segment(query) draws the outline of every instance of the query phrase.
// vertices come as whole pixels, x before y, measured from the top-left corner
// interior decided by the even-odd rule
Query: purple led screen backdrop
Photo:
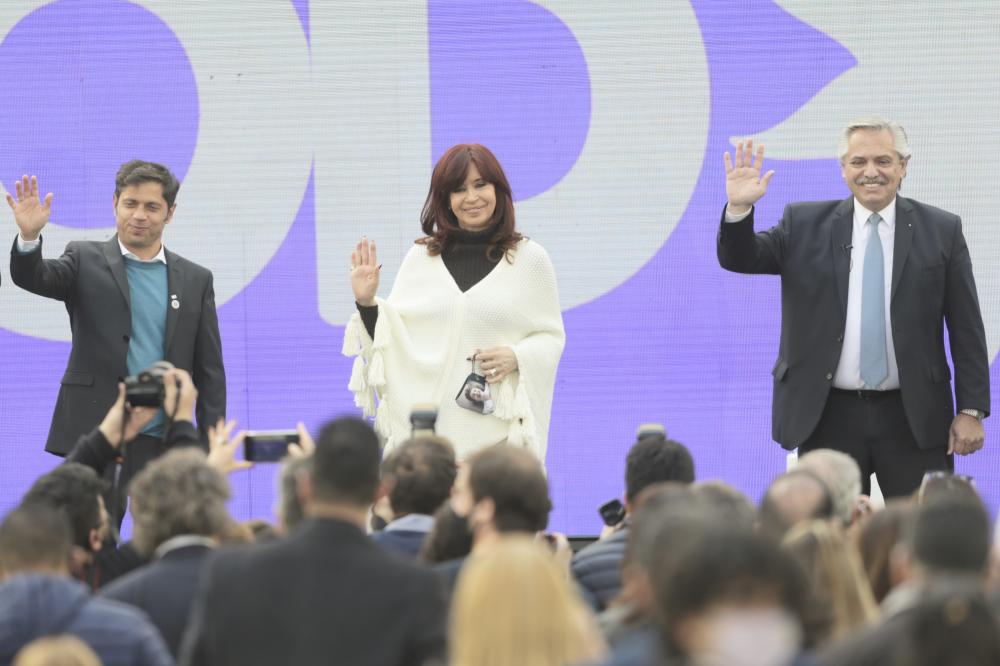
[[[598,0],[381,2],[250,0],[204,2],[97,0],[0,2],[0,70],[6,72],[0,183],[33,172],[55,197],[52,221],[44,232],[46,256],[56,256],[70,239],[106,239],[113,231],[113,177],[118,164],[135,157],[165,162],[183,179],[176,216],[164,235],[167,247],[213,269],[228,378],[228,413],[247,429],[289,428],[302,419],[313,430],[329,416],[356,411],[346,387],[350,365],[340,354],[343,326],[353,308],[347,273],[349,249],[362,233],[380,242],[385,294],[407,246],[419,235],[418,216],[435,159],[454,142],[479,141],[496,151],[512,182],[521,230],[546,246],[557,269],[568,340],[558,376],[547,462],[555,505],[552,528],[580,535],[600,529],[595,507],[622,492],[623,459],[637,423],[657,421],[693,450],[699,478],[724,478],[757,499],[768,480],[785,467],[783,451],[770,440],[770,370],[778,348],[778,279],[729,275],[716,264],[714,239],[724,199],[722,152],[748,133],[765,141],[775,178],[757,213],[761,224],[777,220],[786,201],[847,197],[835,157],[838,129],[854,116],[875,111],[907,126],[914,151],[903,193],[961,214],[973,257],[992,360],[1000,343],[1000,236],[993,218],[991,170],[979,162],[1000,151],[997,46],[1000,10],[991,3],[889,4],[804,0],[615,2]],[[41,451],[71,338],[63,304],[28,294],[10,284],[7,249],[0,253],[0,511],[12,506],[35,477],[58,462]],[[272,517],[275,467],[261,466],[232,478],[238,517]],[[995,419],[988,420],[986,450],[956,465],[973,476],[994,510],[1000,499]],[[0,238],[13,243],[16,230],[8,207],[0,205]]]

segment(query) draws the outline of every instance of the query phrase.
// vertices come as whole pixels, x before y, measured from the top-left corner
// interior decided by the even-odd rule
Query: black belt
[[[879,399],[900,394],[900,389],[886,390],[849,389],[832,388],[831,391],[838,394],[857,398],[867,400]]]

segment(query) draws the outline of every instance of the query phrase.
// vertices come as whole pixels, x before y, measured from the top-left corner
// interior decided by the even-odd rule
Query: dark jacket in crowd
[[[66,457],[65,462],[75,462],[92,468],[99,476],[103,476],[107,467],[114,463],[119,453],[118,449],[112,447],[99,428],[95,428],[90,432],[81,436]],[[179,420],[171,424],[170,429],[165,438],[164,450],[184,446],[201,446],[198,432],[192,422]]]
[[[416,559],[419,553],[424,540],[427,536],[427,532],[404,530],[382,530],[371,534],[372,540],[387,550],[411,559]]]
[[[190,666],[272,666],[279,664],[338,666],[417,666],[443,659],[445,650],[445,599],[435,573],[388,553],[372,542],[359,527],[344,521],[329,518],[308,520],[282,541],[220,551],[210,557],[178,663]]]
[[[598,611],[603,610],[611,600],[619,595],[622,585],[621,567],[624,556],[629,530],[627,526],[613,533],[604,539],[595,542],[582,549],[573,556],[571,563],[571,570],[576,582],[590,594],[584,594],[584,598],[596,604],[593,608]]]
[[[85,586],[67,577],[42,575],[17,575],[0,585],[0,664],[10,664],[19,650],[36,638],[61,634],[72,634],[87,643],[100,658],[103,666],[170,666],[173,661],[160,635],[140,611],[120,603],[91,596]]]
[[[204,545],[191,545],[167,551],[163,556],[149,564],[115,581],[101,592],[102,596],[134,606],[144,611],[163,637],[171,653],[175,658],[179,654],[181,643],[198,588],[204,563],[212,549]]]

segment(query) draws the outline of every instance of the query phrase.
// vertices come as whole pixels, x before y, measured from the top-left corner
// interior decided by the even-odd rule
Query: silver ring
[[[495,376],[496,372],[496,370],[497,369],[493,368],[489,370],[489,372],[491,376]]]

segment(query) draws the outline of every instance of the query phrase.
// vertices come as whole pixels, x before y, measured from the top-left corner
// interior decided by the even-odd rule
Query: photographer
[[[596,611],[602,611],[611,599],[615,598],[621,590],[621,566],[628,537],[630,520],[635,500],[644,489],[654,484],[663,482],[692,483],[695,477],[694,464],[689,451],[683,444],[666,438],[663,434],[639,435],[629,452],[626,459],[624,516],[611,533],[576,553],[572,561],[572,573],[582,588],[588,592],[587,598],[592,602]]]
[[[158,407],[131,407],[126,404],[126,388],[124,383],[119,383],[117,399],[98,426],[89,433],[80,437],[76,444],[66,457],[66,462],[76,462],[92,468],[100,475],[106,475],[109,466],[121,457],[128,461],[128,455],[122,455],[122,444],[134,441],[145,426],[157,415]],[[193,424],[193,417],[198,393],[188,372],[178,368],[171,368],[162,374],[164,414],[169,425],[161,446],[163,450],[185,445],[200,446],[199,434]],[[123,499],[125,490],[123,486],[120,493]]]

